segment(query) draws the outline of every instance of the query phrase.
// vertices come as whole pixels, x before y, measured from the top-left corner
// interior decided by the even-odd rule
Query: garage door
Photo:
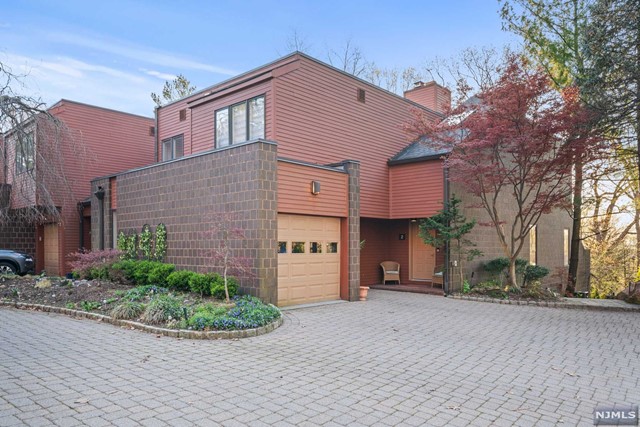
[[[59,262],[58,239],[58,228],[57,224],[48,224],[44,226],[44,268],[48,276],[59,275]]]
[[[281,306],[340,299],[340,218],[320,217],[298,215],[278,214],[278,303]]]

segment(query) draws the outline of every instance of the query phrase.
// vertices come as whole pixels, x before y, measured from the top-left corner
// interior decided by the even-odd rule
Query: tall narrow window
[[[176,159],[182,157],[184,154],[184,146],[183,135],[179,135],[171,138],[166,139],[162,141],[162,160],[165,161]]]
[[[16,144],[16,172],[21,173],[33,170],[35,163],[35,148],[34,144],[33,133],[29,133],[25,135],[19,135]]]
[[[230,106],[216,111],[215,114],[215,144],[216,148],[221,148],[229,145],[241,143],[246,141],[265,137],[265,96],[259,96]]]
[[[570,229],[566,228],[563,231],[563,258],[564,266],[568,266],[569,264],[570,243],[569,234],[569,230]]]
[[[537,265],[537,226],[535,225],[531,227],[529,234],[530,264],[533,265]]]

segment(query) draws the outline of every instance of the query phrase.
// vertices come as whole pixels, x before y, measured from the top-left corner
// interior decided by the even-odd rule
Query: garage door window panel
[[[281,254],[286,254],[287,252],[287,242],[285,241],[282,241],[278,242],[278,253]]]
[[[327,253],[338,253],[338,243],[336,242],[331,242],[327,243]]]
[[[310,245],[310,253],[319,254],[323,253],[322,252],[322,242],[311,242]]]
[[[292,242],[292,253],[306,253],[306,249],[305,251],[306,246],[305,242]]]

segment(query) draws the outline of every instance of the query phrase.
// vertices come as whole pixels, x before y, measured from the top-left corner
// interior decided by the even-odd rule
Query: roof
[[[421,161],[437,159],[447,155],[451,149],[439,147],[437,145],[433,140],[423,137],[407,146],[387,161],[389,165],[393,165]]]

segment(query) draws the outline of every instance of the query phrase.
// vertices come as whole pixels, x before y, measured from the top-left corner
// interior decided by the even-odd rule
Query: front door
[[[411,275],[410,279],[417,281],[428,281],[432,280],[435,266],[435,248],[425,244],[418,234],[419,231],[417,222],[412,222],[410,226],[410,237],[411,261],[410,269]]]
[[[58,231],[59,229],[57,224],[46,224],[44,227],[44,268],[48,276],[55,276],[60,274],[59,269],[59,256]]]

